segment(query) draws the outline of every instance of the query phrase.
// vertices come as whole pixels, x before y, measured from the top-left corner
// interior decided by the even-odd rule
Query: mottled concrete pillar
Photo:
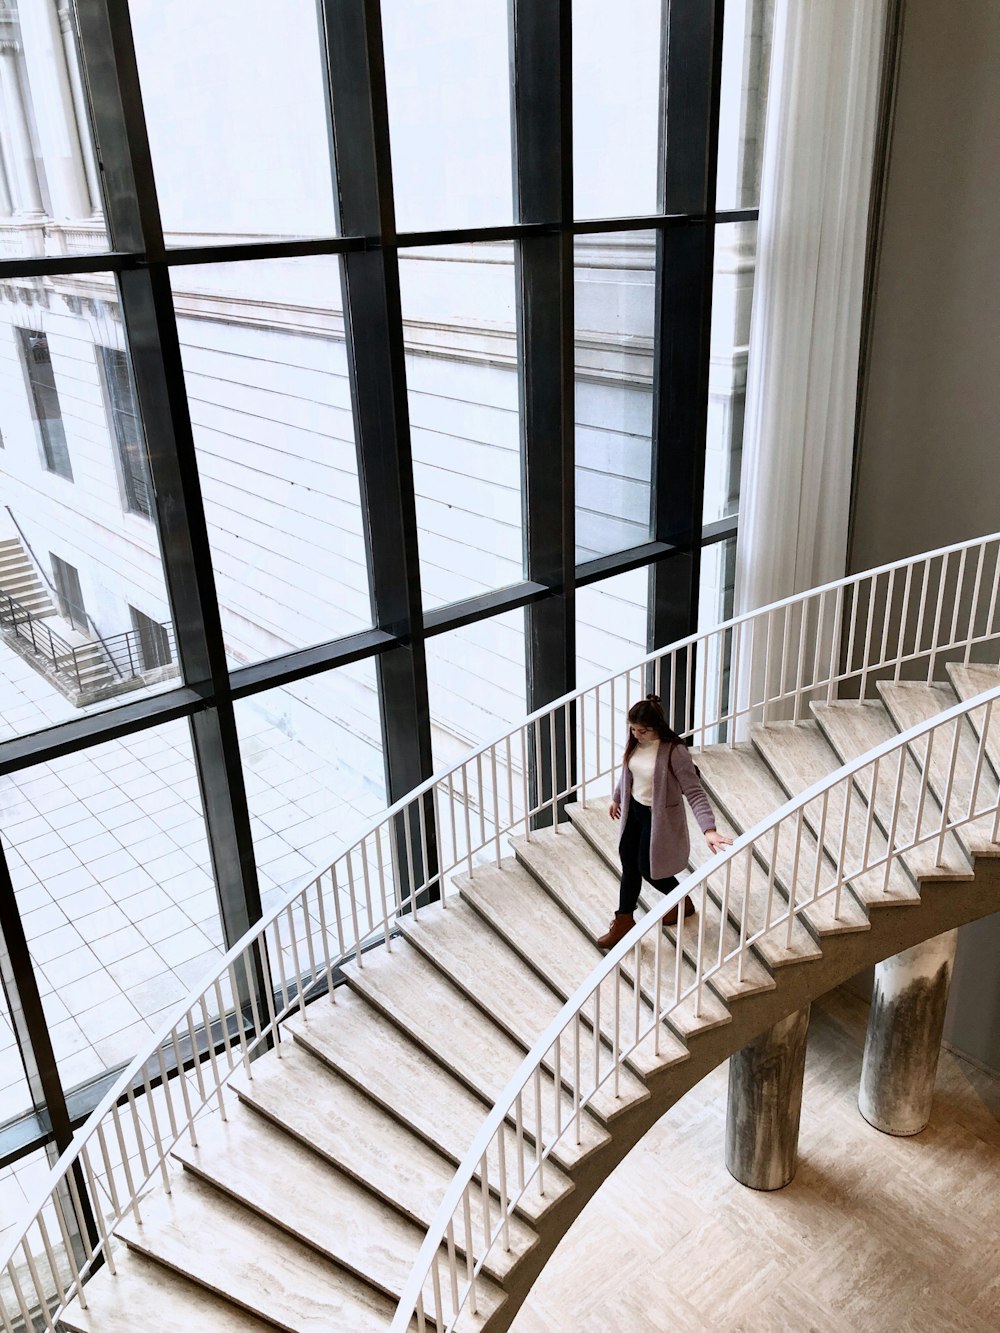
[[[726,1168],[740,1183],[757,1190],[777,1190],[788,1184],[795,1174],[805,1057],[810,1010],[809,1005],[774,1025],[730,1058],[726,1153]]]
[[[866,1120],[878,1130],[904,1137],[921,1132],[930,1118],[936,1074],[958,931],[949,931],[884,960],[876,968],[859,1091],[859,1109]]]

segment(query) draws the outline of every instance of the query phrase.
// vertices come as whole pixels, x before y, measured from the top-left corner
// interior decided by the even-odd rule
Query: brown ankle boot
[[[625,937],[635,924],[633,914],[616,913],[610,924],[609,931],[596,941],[598,947],[603,950],[608,950],[614,947],[619,941]]]
[[[675,925],[678,920],[678,906],[676,906],[668,912],[663,919],[663,926]],[[682,900],[684,905],[684,915],[685,919],[696,913],[696,906],[690,897],[686,897]]]

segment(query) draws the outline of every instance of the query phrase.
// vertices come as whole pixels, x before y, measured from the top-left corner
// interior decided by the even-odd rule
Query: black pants
[[[677,886],[678,880],[673,875],[658,880],[651,877],[650,866],[651,809],[631,798],[626,826],[620,842],[620,852],[622,867],[618,913],[623,914],[633,914],[637,905],[642,881],[646,879],[652,886],[662,893],[668,893]]]

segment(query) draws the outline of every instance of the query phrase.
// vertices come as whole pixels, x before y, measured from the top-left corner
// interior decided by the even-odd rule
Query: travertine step
[[[839,896],[839,905],[832,893],[811,903],[815,890],[816,840],[808,830],[804,831],[797,854],[794,828],[790,821],[779,828],[776,865],[770,866],[771,844],[768,840],[757,844],[757,858],[768,871],[775,870],[774,890],[787,900],[794,884],[794,901],[802,905],[799,914],[816,936],[821,936],[869,929],[867,914],[846,885]],[[765,819],[787,802],[787,796],[759,753],[749,743],[731,748],[724,746],[712,746],[698,754],[703,783],[709,790],[717,809],[722,808],[742,833]],[[837,867],[826,856],[821,861],[822,889],[832,880]]]
[[[297,1041],[284,1043],[282,1058],[256,1061],[250,1079],[241,1068],[230,1082],[242,1101],[277,1124],[421,1226],[429,1226],[454,1174],[453,1165]],[[506,1271],[532,1247],[537,1237],[517,1216],[510,1223],[511,1254],[506,1255],[500,1249],[498,1271]],[[481,1194],[477,1192],[471,1203],[475,1235],[483,1235],[485,1220]],[[493,1208],[491,1223],[499,1216],[499,1209]]]
[[[175,1175],[170,1196],[160,1189],[143,1204],[141,1226],[128,1214],[115,1231],[130,1248],[164,1264],[220,1296],[271,1321],[277,1327],[296,1333],[328,1333],[330,1329],[384,1330],[393,1317],[393,1302],[261,1217],[186,1171]]]
[[[948,664],[947,669],[948,677],[959,700],[965,702],[983,693],[1000,687],[1000,667],[976,664]],[[996,775],[1000,776],[1000,706],[994,704],[991,715],[990,732],[987,743],[987,754]],[[982,717],[981,713],[971,719],[978,735]]]
[[[473,877],[459,876],[455,882],[463,897],[539,976],[544,976],[565,1000],[574,993],[601,959],[601,953],[527,871],[517,864],[506,863],[500,868],[489,866],[478,869]],[[644,1076],[690,1057],[686,1047],[680,1039],[661,1025],[658,1052],[652,1035],[632,1052],[628,1059],[634,1071]],[[624,975],[620,982],[620,1010],[625,1016],[634,1013],[636,996]],[[613,1007],[604,988],[600,1028],[613,1041]],[[651,1018],[648,1004],[639,1003],[643,1025]],[[592,1016],[588,1011],[583,1017],[589,1026]]]
[[[907,682],[880,682],[879,692],[896,727],[904,731],[954,706],[955,694],[949,686]],[[952,776],[952,811],[969,810],[979,751],[979,737],[967,720],[963,720],[958,731],[958,751]],[[939,731],[931,750],[929,775],[931,788],[940,804],[947,794],[955,734],[954,724]],[[954,832],[969,856],[1000,857],[1000,845],[992,841],[994,817],[990,815],[960,827]],[[995,804],[997,797],[997,781],[989,764],[984,762],[981,767],[975,794],[976,804],[982,806]],[[917,761],[923,762],[925,745],[916,746]]]
[[[759,938],[753,947],[770,970],[821,958],[821,949],[806,926],[797,920],[792,925],[791,945],[787,944],[787,923],[774,927]],[[617,826],[608,816],[608,797],[589,799],[585,807],[574,803],[567,807],[572,821],[617,874],[620,869]],[[746,931],[749,938],[763,927],[767,897],[767,875],[755,861],[751,871],[751,891],[747,909]],[[741,858],[739,874],[731,874],[727,916],[733,933],[726,940],[738,941],[743,923],[744,898],[742,888],[744,862]],[[717,869],[707,880],[708,894],[720,909],[725,899],[726,871]],[[697,869],[713,856],[703,838],[691,838],[691,866]],[[737,831],[726,818],[724,812],[716,811],[717,830],[726,836],[735,838]]]
[[[397,941],[392,952],[372,950],[361,969],[352,963],[343,966],[349,985],[399,1026],[447,1069],[491,1105],[499,1097],[527,1053],[403,939]],[[576,1165],[608,1142],[608,1134],[589,1113],[583,1114],[580,1135],[567,1136],[554,1151],[554,1157],[564,1168]],[[556,1135],[556,1089],[551,1074],[540,1078],[542,1125],[546,1139]],[[525,1089],[523,1103],[526,1126],[536,1126],[536,1091],[533,1083]],[[561,1124],[568,1123],[574,1112],[571,1096],[560,1088]]]
[[[85,1311],[75,1299],[60,1317],[60,1328],[69,1333],[171,1333],[272,1333],[274,1325],[250,1314],[215,1296],[157,1263],[121,1247],[116,1256],[117,1273],[113,1278],[105,1269],[87,1284],[88,1307]]]
[[[841,766],[839,758],[829,745],[817,723],[808,721],[795,724],[788,722],[752,728],[752,740],[789,796],[797,796]],[[884,858],[889,850],[886,838],[875,822],[869,818],[869,808],[855,788],[847,815],[846,841],[841,842],[846,799],[844,787],[836,787],[828,797],[824,824],[821,800],[811,802],[805,809],[806,820],[817,838],[823,830],[825,851],[835,862],[843,851],[846,869],[864,864],[866,849],[870,862]],[[889,862],[888,874],[881,868],[850,876],[849,884],[854,893],[867,908],[914,904],[920,901],[919,890],[900,861]]]
[[[595,938],[606,931],[618,897],[618,880],[577,831],[570,824],[559,833],[549,829],[534,834],[530,842],[519,838],[510,840],[518,859],[546,889],[583,932]],[[671,1011],[668,1021],[685,1039],[731,1021],[731,1013],[710,984],[703,987],[700,1007],[690,995]],[[660,966],[663,979],[661,1001],[677,983],[677,957],[675,943],[667,935],[660,944]],[[648,1001],[654,1004],[655,944],[649,938],[642,944],[643,968],[640,983]],[[680,985],[683,992],[697,977],[690,964],[682,957],[680,968]],[[690,917],[684,924],[684,935],[696,941],[697,921]],[[633,956],[629,954],[623,964],[623,973],[635,984]]]
[[[346,987],[340,987],[335,1005],[312,1004],[308,1022],[297,1016],[286,1021],[284,1030],[331,1066],[458,1167],[476,1136],[491,1107],[426,1055],[418,1045]],[[545,1174],[545,1196],[530,1188],[519,1202],[519,1210],[534,1223],[573,1186],[567,1177],[553,1165]],[[513,1197],[517,1155],[514,1129],[505,1134],[505,1160]],[[491,1182],[499,1180],[499,1166],[495,1149],[487,1157]]]
[[[187,1168],[390,1297],[398,1300],[423,1241],[424,1230],[408,1221],[306,1147],[237,1102],[227,1123],[217,1119],[199,1126],[199,1147],[183,1141],[174,1149],[174,1156]],[[479,1308],[484,1314],[499,1307],[503,1295],[495,1285],[485,1281]]]
[[[858,757],[899,734],[882,702],[811,704],[822,729],[843,763]],[[908,872],[916,879],[973,878],[972,867],[960,843],[951,833],[946,835],[940,866],[937,859],[938,843],[935,838],[905,853],[903,859]],[[920,801],[921,773],[916,761],[909,754],[904,761],[895,839],[896,845],[911,838]],[[892,825],[899,761],[895,759],[881,765],[874,801],[876,818],[886,834]],[[924,797],[922,830],[930,832],[940,824],[941,808],[929,790]],[[870,779],[863,794],[871,803]]]
[[[482,919],[464,901],[453,897],[447,907],[434,906],[421,911],[418,923],[408,916],[400,919],[399,925],[406,938],[513,1037],[528,1050],[559,1012],[564,1002],[503,940],[484,927]],[[650,1096],[642,1080],[624,1069],[619,1076],[619,1096],[610,1088],[599,1089],[589,1104],[594,1113],[607,1122],[633,1104]],[[590,1042],[581,1044],[580,1056],[583,1087],[593,1086],[595,1070],[594,1052]],[[561,1043],[562,1075],[565,1083],[575,1057],[573,1038],[566,1032]],[[602,1073],[609,1054],[606,1046],[602,1053]]]

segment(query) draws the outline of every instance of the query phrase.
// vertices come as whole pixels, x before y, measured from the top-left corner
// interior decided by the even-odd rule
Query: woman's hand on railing
[[[609,806],[609,816],[614,820],[620,819],[621,808],[620,804],[617,800],[612,800]]]
[[[721,834],[716,829],[710,829],[705,832],[705,838],[710,850],[713,854],[717,852],[725,846],[732,845],[733,839]]]

